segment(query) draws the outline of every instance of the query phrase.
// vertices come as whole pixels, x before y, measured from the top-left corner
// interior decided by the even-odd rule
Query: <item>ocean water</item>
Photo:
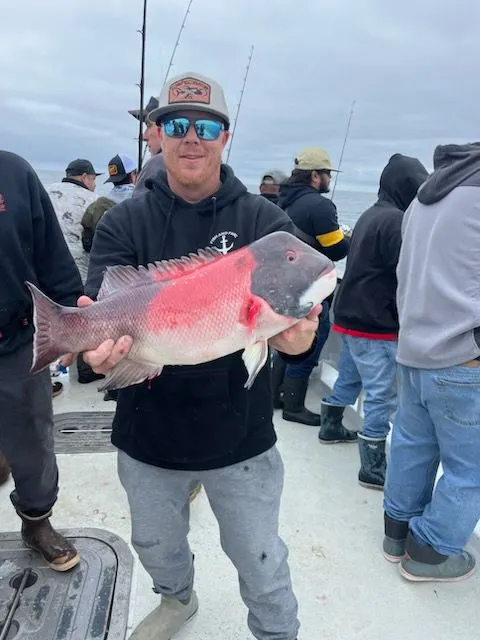
[[[345,190],[337,188],[334,195],[334,201],[337,207],[339,223],[348,225],[349,227],[353,228],[360,214],[376,200],[376,194],[371,192],[361,191]],[[37,169],[38,174],[41,180],[44,185],[55,182],[60,182],[65,173],[61,172]],[[107,194],[111,187],[109,184],[104,184],[101,175],[97,181],[96,193],[103,195]],[[345,262],[343,259],[337,263],[337,269],[339,274],[343,273]],[[245,184],[251,193],[258,193],[258,185],[253,185]]]

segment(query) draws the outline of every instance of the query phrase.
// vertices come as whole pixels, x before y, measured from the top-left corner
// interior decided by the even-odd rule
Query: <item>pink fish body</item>
[[[335,270],[330,260],[289,233],[275,232],[225,256],[213,249],[202,250],[185,258],[161,262],[139,268],[120,266],[108,268],[95,303],[87,307],[71,308],[57,305],[31,284],[27,283],[33,295],[35,325],[33,371],[41,370],[65,353],[75,353],[97,348],[107,338],[116,339],[123,335],[132,335],[133,344],[128,356],[107,374],[100,389],[123,388],[160,375],[164,365],[194,365],[210,361],[243,350],[243,358],[248,374],[245,386],[249,389],[268,358],[268,339],[295,324],[334,290],[336,283]]]

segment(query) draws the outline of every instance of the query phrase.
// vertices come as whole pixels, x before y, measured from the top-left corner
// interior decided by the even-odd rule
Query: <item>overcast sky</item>
[[[193,0],[170,75],[193,70],[213,77],[223,85],[233,121],[236,111],[251,45],[255,46],[229,162],[245,182],[256,185],[263,170],[277,168],[290,172],[295,154],[305,146],[323,146],[338,164],[352,101],[356,102],[338,187],[376,188],[380,170],[394,151],[418,156],[430,169],[434,145],[480,139],[478,63],[480,59],[480,3],[469,0],[337,0],[328,3],[312,0]],[[137,30],[141,25],[143,0],[16,0],[2,3],[0,25],[0,147],[22,154],[38,169],[62,169],[75,157],[89,157],[103,172],[109,159],[117,153],[126,153],[137,159],[137,122],[126,110],[138,107],[141,41]],[[148,0],[146,68],[146,99],[159,93],[189,0]]]

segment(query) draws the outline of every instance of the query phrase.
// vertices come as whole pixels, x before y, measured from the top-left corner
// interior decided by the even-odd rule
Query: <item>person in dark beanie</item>
[[[50,518],[58,493],[58,471],[54,449],[54,429],[50,372],[48,368],[34,374],[30,373],[34,333],[32,300],[24,282],[31,282],[58,304],[72,306],[83,289],[79,271],[69,250],[50,199],[34,170],[22,157],[6,151],[0,151],[0,269],[2,275],[0,279],[0,449],[10,465],[15,486],[10,496],[13,505],[22,523],[22,536],[25,544],[40,554],[53,570],[66,571],[77,565],[80,559],[73,545],[63,536],[52,528]]]

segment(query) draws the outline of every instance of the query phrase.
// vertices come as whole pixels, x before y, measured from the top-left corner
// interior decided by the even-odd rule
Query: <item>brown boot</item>
[[[70,570],[80,562],[80,558],[76,550],[73,546],[67,539],[52,528],[50,521],[51,511],[44,515],[39,517],[31,517],[17,511],[22,521],[22,537],[26,546],[39,553],[53,570],[62,572]]]
[[[8,463],[3,453],[0,450],[0,485],[4,484],[8,479],[10,474],[10,468]]]

